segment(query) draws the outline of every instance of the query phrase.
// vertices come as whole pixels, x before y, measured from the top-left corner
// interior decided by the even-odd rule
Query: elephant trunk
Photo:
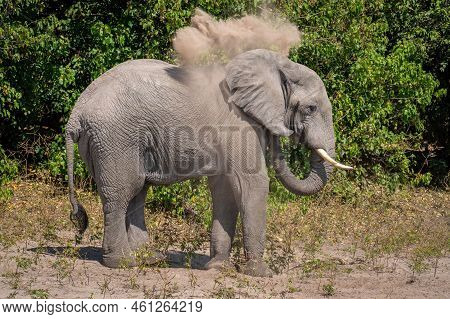
[[[275,137],[273,142],[272,151],[272,156],[273,166],[278,180],[291,192],[297,195],[311,195],[320,191],[326,184],[333,169],[333,165],[327,161],[323,160],[316,151],[312,151],[310,159],[311,170],[308,176],[304,179],[300,180],[292,173],[282,153],[280,144],[279,137]],[[331,157],[334,157],[335,153],[334,147],[327,151]]]

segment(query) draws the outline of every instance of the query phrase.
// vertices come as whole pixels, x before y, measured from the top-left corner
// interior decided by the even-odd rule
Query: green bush
[[[182,1],[135,1],[123,2],[110,0],[97,2],[73,1],[50,2],[42,0],[21,0],[9,2],[0,0],[0,42],[2,46],[0,53],[0,141],[6,149],[20,150],[20,145],[38,135],[43,136],[41,145],[34,145],[32,153],[23,154],[28,161],[48,168],[53,175],[62,178],[65,174],[65,159],[62,135],[63,128],[79,95],[94,79],[113,66],[126,60],[141,58],[151,58],[173,61],[171,39],[177,29],[188,24],[192,13],[198,4],[211,13],[221,12],[222,17],[238,14],[248,7],[239,1],[223,1],[218,4],[213,1],[204,1],[199,3]],[[81,178],[85,175],[85,170],[75,169]],[[227,10],[220,9],[225,5]]]
[[[370,178],[394,188],[402,183],[425,184],[448,176],[448,107],[450,19],[448,1],[402,0],[397,1],[377,0],[309,0],[253,1],[224,0],[172,1],[160,0],[138,1],[88,1],[0,0],[0,136],[0,143],[5,149],[25,158],[34,166],[43,167],[60,180],[64,180],[66,175],[63,133],[65,123],[78,96],[93,80],[109,68],[128,59],[153,58],[173,62],[174,56],[170,42],[177,29],[188,24],[195,8],[199,7],[220,18],[224,18],[257,12],[264,6],[273,8],[299,27],[302,32],[302,44],[291,51],[290,58],[315,70],[323,78],[333,105],[338,158],[359,168],[348,176],[359,180]],[[166,204],[185,200],[198,184],[188,182],[179,187],[159,188],[152,194]],[[303,164],[307,154],[299,148],[287,149],[290,162],[300,176],[306,172]],[[86,170],[78,158],[75,171],[78,178],[87,178]],[[289,196],[273,182],[270,187],[280,196],[280,200],[288,200]],[[32,145],[31,150],[23,151],[23,145]]]
[[[417,152],[421,147],[427,127],[426,118],[432,100],[444,92],[437,90],[439,83],[433,74],[425,71],[423,67],[427,57],[427,48],[423,42],[406,37],[398,39],[394,44],[390,38],[391,22],[388,18],[397,7],[390,5],[388,1],[348,0],[350,1],[303,1],[299,7],[287,2],[289,17],[299,25],[304,34],[301,46],[292,52],[291,58],[316,70],[323,79],[334,109],[334,120],[337,139],[337,155],[345,162],[351,162],[357,167],[356,176],[374,176],[380,183],[395,184],[410,182],[425,183],[429,182],[431,176],[413,172],[417,162]]]
[[[40,156],[45,159],[41,162],[40,167],[49,172],[51,176],[60,182],[67,180],[67,168],[66,157],[65,142],[64,135],[60,134],[55,136],[53,140],[41,150],[45,153]],[[87,168],[84,164],[78,152],[78,147],[79,146],[75,145],[75,149],[74,168],[74,175],[80,178],[80,180],[84,180],[88,179],[89,175]]]
[[[206,178],[201,179],[188,180],[181,183],[177,183],[169,186],[152,186],[149,190],[147,197],[147,205],[154,210],[159,210],[170,211],[176,216],[190,218],[195,218],[195,220],[200,221],[205,225],[209,225],[211,218],[211,208],[210,193],[208,189]]]

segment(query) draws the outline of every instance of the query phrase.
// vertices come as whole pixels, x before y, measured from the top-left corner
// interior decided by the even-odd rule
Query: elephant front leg
[[[229,260],[232,242],[235,234],[236,225],[238,213],[238,209],[230,183],[227,177],[216,176],[209,178],[209,186],[211,191],[213,204],[213,220],[211,234],[210,254],[211,259],[205,266],[206,269],[221,269]]]
[[[265,247],[266,227],[266,203],[268,192],[268,185],[266,187],[260,184],[245,190],[242,195],[242,216],[243,232],[244,250],[246,259],[246,263],[240,267],[240,272],[251,276],[264,277],[268,277],[272,276],[272,272],[264,261],[263,256]]]

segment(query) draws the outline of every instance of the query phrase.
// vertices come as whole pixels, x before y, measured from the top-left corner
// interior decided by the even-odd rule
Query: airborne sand
[[[216,59],[229,59],[243,52],[254,49],[269,49],[280,53],[287,56],[290,48],[299,43],[300,39],[300,32],[294,25],[281,19],[273,14],[266,12],[261,16],[248,15],[238,19],[218,20],[197,8],[195,14],[192,18],[190,26],[178,30],[173,41],[173,46],[181,64],[195,64],[200,62],[204,59],[211,56]]]

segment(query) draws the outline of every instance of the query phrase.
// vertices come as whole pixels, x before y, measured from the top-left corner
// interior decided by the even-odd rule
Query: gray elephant
[[[103,265],[117,268],[125,257],[134,263],[134,252],[149,241],[144,218],[144,205],[148,187],[152,185],[165,185],[191,178],[207,176],[213,203],[213,218],[210,249],[211,259],[206,265],[206,269],[219,268],[228,260],[239,211],[242,219],[244,247],[246,262],[239,270],[251,276],[269,276],[271,272],[263,260],[265,243],[266,203],[269,187],[265,156],[269,152],[278,179],[291,192],[301,195],[314,194],[323,188],[334,166],[351,169],[334,161],[335,147],[331,105],[323,83],[315,72],[274,52],[260,49],[242,53],[231,60],[227,65],[180,67],[156,60],[133,60],[118,65],[98,78],[82,93],[73,110],[66,128],[66,142],[70,196],[73,211],[71,217],[82,235],[88,224],[86,212],[75,198],[73,182],[73,142],[78,143],[80,154],[96,182],[103,206],[104,218]],[[292,136],[312,150],[310,175],[301,181],[291,173],[280,149],[279,136]]]

